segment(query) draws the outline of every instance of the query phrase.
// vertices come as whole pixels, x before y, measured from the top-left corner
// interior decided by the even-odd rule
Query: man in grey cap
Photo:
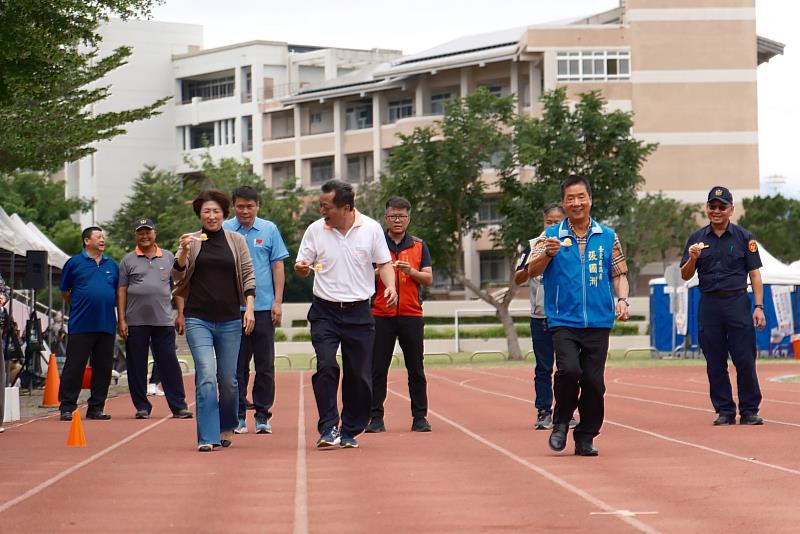
[[[154,360],[158,366],[167,402],[175,418],[188,419],[193,417],[187,406],[182,376],[176,353],[176,331],[183,335],[183,299],[176,297],[177,318],[173,319],[171,300],[172,281],[170,277],[174,256],[170,251],[161,249],[156,243],[155,223],[150,219],[138,219],[133,226],[136,248],[121,259],[119,284],[117,292],[118,330],[121,337],[126,340],[126,354],[129,388],[137,419],[149,419],[152,408],[146,394],[148,351],[152,347]]]

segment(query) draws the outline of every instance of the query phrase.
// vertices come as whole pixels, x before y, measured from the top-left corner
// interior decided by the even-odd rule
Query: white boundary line
[[[299,383],[298,427],[295,492],[294,501],[294,526],[293,530],[294,534],[305,534],[309,533],[308,522],[307,467],[306,458],[305,420],[304,407],[304,388],[303,384],[304,372],[300,370]]]
[[[690,442],[674,438],[664,435],[605,419],[604,423],[622,428],[674,443],[698,449],[725,457],[738,460],[783,472],[796,475],[800,475],[800,470],[796,470],[778,465],[760,461],[750,457],[741,456],[721,450]],[[458,382],[449,378],[430,374],[435,378],[469,389],[488,394],[521,401],[530,404],[531,400],[515,396],[484,389]],[[622,398],[667,405],[690,409],[706,411],[707,410],[679,405],[672,405],[655,401],[649,401],[632,397],[622,397]],[[776,423],[791,426],[800,426],[799,424],[776,421],[770,421]],[[467,369],[469,371],[475,370]]]
[[[613,383],[619,384],[625,386],[649,389],[668,391],[679,393],[684,393],[700,395],[707,397],[709,392],[705,391],[700,391],[688,390],[677,388],[632,383],[623,381],[620,379],[614,379]],[[788,401],[768,398],[764,398],[763,402],[800,406],[800,402],[794,401]]]
[[[166,421],[172,419],[172,415],[168,415],[146,427],[115,443],[73,466],[46,480],[22,494],[0,505],[0,513],[4,512],[32,497],[40,493],[71,474],[103,457],[147,432],[162,424]],[[194,406],[194,402],[188,406],[190,407]]]
[[[429,413],[478,442],[498,452],[532,471],[569,492],[583,499],[607,514],[616,517],[630,526],[641,532],[654,533],[658,531],[633,517],[620,514],[618,510],[596,497],[561,478],[547,470],[536,465],[474,432],[441,414],[429,409]],[[389,392],[409,402],[410,398],[389,388]]]

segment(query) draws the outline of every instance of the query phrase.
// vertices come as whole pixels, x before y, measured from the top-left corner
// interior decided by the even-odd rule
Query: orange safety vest
[[[379,276],[377,279],[377,286],[372,311],[373,315],[381,317],[408,316],[422,317],[422,301],[420,285],[414,279],[395,268],[395,286],[398,296],[398,304],[392,308],[387,308],[384,293],[385,287]],[[415,270],[421,270],[421,266],[423,251],[423,240],[407,234],[407,239],[403,239],[406,244],[409,240],[412,244],[396,252],[390,245],[390,253],[393,263],[398,260],[407,261]]]

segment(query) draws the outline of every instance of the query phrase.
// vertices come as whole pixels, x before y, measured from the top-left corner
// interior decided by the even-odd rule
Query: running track
[[[768,423],[762,427],[713,427],[703,367],[607,370],[606,424],[597,442],[599,458],[573,457],[571,438],[565,453],[551,453],[546,444],[549,432],[533,430],[531,368],[429,369],[432,434],[411,433],[404,371],[392,370],[386,420],[389,433],[360,436],[361,449],[316,451],[316,410],[308,372],[278,372],[273,436],[239,435],[231,448],[201,455],[194,450],[195,422],[170,419],[163,397],[155,401],[154,419],[135,420],[128,396],[111,399],[106,406],[112,421],[84,421],[89,447],[69,450],[65,445],[68,424],[51,417],[10,424],[0,439],[0,532],[278,532],[282,533],[331,532],[554,532],[558,531],[627,532],[797,532],[800,528],[800,394],[800,384],[775,383],[769,378],[800,372],[800,366],[791,362],[759,366],[764,399],[761,412]]]

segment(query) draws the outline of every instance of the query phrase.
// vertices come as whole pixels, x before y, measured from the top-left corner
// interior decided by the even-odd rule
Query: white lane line
[[[665,435],[605,419],[603,423],[622,428],[674,443],[702,450],[707,452],[757,465],[792,474],[800,475],[800,470],[796,470],[778,465],[760,461],[752,457],[747,457],[738,455],[721,450],[690,442],[670,437]],[[517,400],[529,404],[530,400],[469,385],[461,385],[457,381],[431,373],[430,376],[465,388],[470,389],[487,394]],[[775,423],[784,424],[790,426],[799,426],[798,424],[773,421]],[[639,400],[649,402],[656,402],[643,399],[629,398],[632,400]],[[696,408],[681,406],[683,408],[701,410]]]
[[[103,457],[147,432],[162,424],[166,421],[172,419],[172,415],[170,414],[108,447],[73,466],[46,480],[22,494],[0,505],[0,514],[32,497],[40,493],[71,474],[84,467]],[[194,406],[195,402],[188,406],[190,407]]]
[[[527,468],[569,492],[579,497],[608,514],[613,514],[622,521],[641,532],[654,533],[658,531],[633,517],[617,514],[618,510],[600,499],[570,483],[547,470],[534,464],[471,430],[438,412],[429,409],[429,414],[439,419],[480,443],[500,453],[510,459]],[[410,402],[410,398],[390,388],[389,392],[405,400]]]
[[[294,505],[294,527],[293,532],[296,534],[308,534],[308,523],[307,471],[306,456],[305,418],[304,411],[304,387],[303,383],[304,375],[303,371],[300,371],[299,394],[298,423],[297,455],[296,466],[296,479]]]
[[[611,393],[606,393],[605,397],[610,397],[675,408],[714,414],[714,410],[707,408],[702,408],[673,403]],[[526,383],[530,383],[526,380],[512,376],[482,371],[475,369],[471,369],[472,372],[489,376],[520,381]],[[764,418],[764,421],[768,423],[800,428],[800,424],[784,421]],[[787,401],[771,401],[774,402],[781,402],[789,404],[800,404]],[[657,389],[667,389],[656,386],[640,386],[643,387],[651,387]],[[458,385],[463,385],[470,380],[466,380],[458,383]],[[499,396],[508,396],[501,393],[494,393]],[[511,395],[510,398],[516,398]],[[529,400],[525,402],[533,402]]]
[[[708,391],[697,391],[661,386],[657,386],[641,384],[626,382],[618,378],[613,380],[613,383],[619,384],[625,386],[649,389],[660,390],[679,393],[685,393],[699,395],[706,397],[708,396]],[[788,401],[769,398],[764,398],[763,402],[791,405],[800,405],[800,402],[794,401]]]

